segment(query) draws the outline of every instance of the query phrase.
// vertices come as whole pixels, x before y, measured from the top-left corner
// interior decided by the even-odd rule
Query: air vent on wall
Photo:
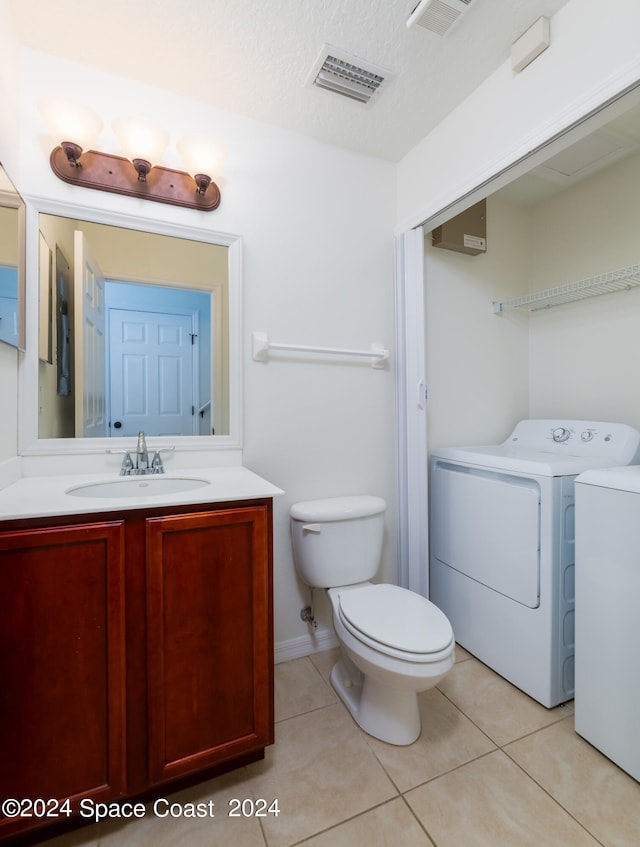
[[[314,66],[308,79],[309,83],[365,104],[369,102],[373,96],[380,88],[393,74],[386,69],[363,60],[331,45],[323,45],[320,55]]]
[[[430,30],[443,37],[449,31],[474,0],[421,0],[407,20],[407,27],[418,25]]]

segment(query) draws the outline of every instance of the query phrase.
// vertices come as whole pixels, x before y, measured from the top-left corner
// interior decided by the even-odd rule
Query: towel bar
[[[269,350],[276,350],[358,357],[372,358],[372,367],[380,369],[389,358],[389,350],[378,344],[372,344],[370,350],[359,350],[340,348],[290,344],[286,343],[272,342],[266,333],[260,332],[254,332],[252,336],[253,342],[253,360],[263,362],[267,361]]]

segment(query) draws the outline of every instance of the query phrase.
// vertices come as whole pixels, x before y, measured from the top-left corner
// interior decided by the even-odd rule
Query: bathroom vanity
[[[29,517],[0,522],[0,709],[3,739],[0,772],[0,795],[22,803],[19,816],[12,807],[0,821],[0,840],[36,827],[59,824],[78,815],[84,797],[96,802],[167,794],[188,780],[203,779],[262,757],[273,737],[272,497],[205,501],[206,491],[199,491],[199,502],[152,504],[139,497],[133,503],[114,502],[108,510],[89,511],[87,501],[73,497],[76,514]]]

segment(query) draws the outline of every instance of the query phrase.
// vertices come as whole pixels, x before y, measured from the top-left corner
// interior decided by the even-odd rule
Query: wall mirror
[[[24,351],[25,342],[25,206],[3,167],[0,164],[0,341]]]
[[[210,447],[240,446],[239,405],[240,239],[233,237],[116,215],[92,215],[41,203],[34,210],[28,203],[28,346],[21,382],[21,453],[112,449],[118,439],[132,440],[141,429],[157,443]]]

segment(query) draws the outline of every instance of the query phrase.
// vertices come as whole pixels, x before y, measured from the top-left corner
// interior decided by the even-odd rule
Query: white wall
[[[625,422],[640,429],[640,288],[533,313],[529,316],[530,336],[530,408],[532,417],[566,417]],[[530,291],[542,290],[610,271],[640,262],[638,231],[640,224],[640,157],[638,153],[535,208],[530,220],[531,239],[536,248],[531,250],[528,263]]]
[[[18,165],[18,93],[19,89],[17,48],[12,37],[12,25],[9,12],[5,4],[4,0],[0,0],[0,102],[3,106],[0,110],[0,161],[11,176],[15,178]]]
[[[425,290],[427,379],[429,391],[428,418],[429,450],[443,446],[500,442],[505,438],[517,420],[528,416],[529,387],[528,380],[528,324],[526,316],[510,313],[496,317],[492,310],[492,302],[526,293],[527,213],[496,195],[487,199],[487,252],[476,257],[431,246],[430,232],[425,237]]]
[[[637,34],[640,29],[640,4],[635,0],[608,0],[605,7],[600,0],[570,0],[551,20],[551,46],[519,74],[513,74],[510,58],[401,161],[398,168],[397,225],[402,231],[429,219],[438,212],[517,161],[604,102],[640,79],[640,56]]]
[[[298,614],[309,599],[296,580],[290,547],[288,509],[297,500],[359,492],[381,494],[389,503],[383,573],[390,581],[396,577],[395,549],[394,384],[391,368],[376,371],[365,361],[335,361],[276,355],[266,364],[251,361],[251,332],[259,329],[279,341],[364,348],[377,341],[393,349],[393,220],[395,169],[391,164],[350,153],[256,122],[28,50],[22,50],[20,189],[22,193],[243,235],[244,241],[244,464],[285,490],[285,496],[276,500],[274,534],[276,644],[308,638],[308,629]],[[202,213],[76,188],[58,181],[49,169],[48,158],[52,145],[36,106],[41,97],[68,90],[68,79],[74,79],[74,99],[92,104],[106,124],[98,147],[118,153],[109,128],[113,117],[139,113],[166,126],[174,144],[181,136],[200,131],[220,140],[230,152],[222,183],[222,206],[214,213]],[[169,166],[184,167],[171,147],[164,162]],[[331,625],[327,608],[322,611],[322,625]]]
[[[635,154],[554,197],[532,207],[520,207],[499,193],[487,198],[488,252],[475,258],[427,246],[425,253],[427,360],[430,400],[428,412],[430,448],[453,445],[502,442],[520,418],[582,419],[624,422],[640,429],[640,340],[640,288],[534,312],[507,309],[498,316],[491,312],[491,302],[554,287],[640,262],[637,232],[640,221],[640,153]]]

